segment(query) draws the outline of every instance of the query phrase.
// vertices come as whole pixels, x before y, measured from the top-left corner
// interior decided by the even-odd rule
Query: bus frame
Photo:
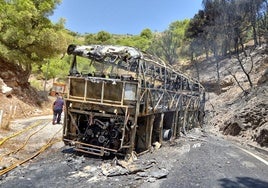
[[[134,152],[141,154],[150,150],[156,141],[161,144],[163,141],[179,137],[181,132],[185,133],[193,127],[202,126],[204,111],[204,97],[205,93],[204,88],[198,81],[194,80],[174,69],[159,58],[135,48],[126,46],[104,45],[82,45],[80,46],[72,44],[68,46],[67,52],[72,58],[71,66],[68,78],[68,91],[65,101],[65,112],[63,130],[63,140],[65,144],[73,146],[76,151],[101,156],[109,155],[112,153],[118,155],[125,155]],[[90,60],[89,66],[94,66],[97,62],[95,72],[82,72],[78,70],[78,63],[77,57],[85,58]],[[102,69],[105,64],[109,71]]]

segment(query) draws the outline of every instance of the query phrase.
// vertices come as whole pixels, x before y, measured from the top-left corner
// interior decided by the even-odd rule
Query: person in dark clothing
[[[63,98],[62,100],[62,96],[60,96],[57,94],[56,93],[57,98],[53,104],[53,124],[60,124],[62,111],[63,111],[64,103]]]

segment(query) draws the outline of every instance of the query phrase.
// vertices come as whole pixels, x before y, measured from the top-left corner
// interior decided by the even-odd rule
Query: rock
[[[150,176],[153,178],[159,179],[167,177],[168,173],[169,173],[168,170],[164,169],[159,169],[161,170],[151,172]]]
[[[223,133],[226,135],[230,135],[235,136],[239,135],[240,131],[242,130],[241,123],[238,121],[236,121],[232,120],[234,121],[229,121],[225,123],[226,125],[223,129]]]
[[[231,75],[227,75],[229,76],[225,76],[222,80],[221,79],[220,86],[223,88],[230,86],[233,86],[234,82],[234,80],[232,76]]]
[[[267,82],[268,80],[268,69],[267,67],[263,74],[259,79],[257,83],[257,85],[261,85]]]
[[[162,145],[158,142],[154,142],[153,145],[156,150],[158,150],[161,146]]]
[[[137,176],[142,177],[148,177],[149,176],[147,172],[139,172],[138,171]]]
[[[12,88],[11,88],[7,86],[2,86],[2,93],[8,95],[12,93]]]
[[[260,144],[261,147],[268,147],[268,125],[266,126],[261,130],[260,131],[256,138],[256,142],[259,144]]]
[[[1,92],[6,95],[6,96],[11,94],[12,92],[12,88],[8,87],[3,81],[4,80],[0,79],[0,92]]]

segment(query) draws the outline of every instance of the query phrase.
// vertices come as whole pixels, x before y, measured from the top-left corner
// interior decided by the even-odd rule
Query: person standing
[[[60,124],[62,111],[63,111],[64,103],[63,98],[62,100],[62,96],[61,96],[57,93],[56,92],[57,99],[54,101],[53,106],[53,125],[57,123],[58,124]]]

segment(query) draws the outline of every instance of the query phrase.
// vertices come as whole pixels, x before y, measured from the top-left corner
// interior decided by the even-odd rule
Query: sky
[[[51,21],[55,23],[61,18],[66,19],[65,27],[70,30],[81,34],[90,33],[97,33],[101,31],[105,31],[114,34],[126,34],[137,35],[141,33],[141,31],[147,28],[154,32],[161,32],[167,29],[172,22],[187,19],[191,19],[202,7],[202,0],[62,0],[62,3],[54,10],[54,14],[50,17]]]

